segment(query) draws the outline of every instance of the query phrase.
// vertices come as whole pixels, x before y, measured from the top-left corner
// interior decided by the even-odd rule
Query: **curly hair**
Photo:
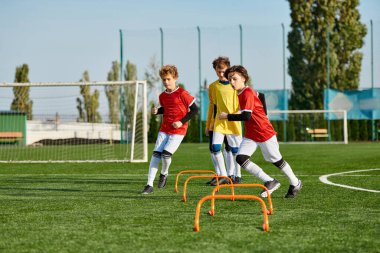
[[[178,79],[179,75],[178,76],[178,71],[176,67],[177,66],[171,65],[166,65],[162,67],[161,68],[159,72],[160,77],[163,78],[165,76],[169,75],[169,74],[173,76],[173,78]]]
[[[221,56],[217,58],[212,62],[212,64],[214,69],[218,68],[219,67],[225,67],[229,68],[230,66],[230,61],[228,57]]]

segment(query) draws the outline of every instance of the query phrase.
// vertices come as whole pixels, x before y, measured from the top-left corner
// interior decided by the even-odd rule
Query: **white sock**
[[[265,182],[274,180],[272,178],[267,174],[257,165],[249,160],[247,160],[242,166],[246,171],[255,176],[265,183]]]
[[[170,167],[171,161],[172,161],[171,156],[166,155],[166,157],[163,153],[162,157],[161,162],[162,160],[162,167],[161,174],[166,175],[168,175],[169,165]]]
[[[153,156],[152,156],[149,168],[148,179],[147,185],[149,185],[153,187],[153,184],[156,174],[158,170],[158,166],[161,159],[157,157]]]
[[[212,162],[214,166],[215,172],[218,174],[216,175],[220,175],[220,171],[218,165],[217,167],[217,162],[215,160],[215,156],[214,158],[213,153],[210,153]]]
[[[220,151],[216,153],[214,153],[211,155],[215,157],[214,158],[218,168],[219,168],[220,172],[219,174],[218,172],[218,175],[225,176],[227,176],[227,174],[224,162],[223,156],[221,152]]]
[[[233,165],[234,169],[234,176],[236,177],[240,177],[241,179],[241,169],[240,165],[236,162],[236,158],[237,154],[233,154],[233,158],[234,164],[233,162],[234,167]]]
[[[223,154],[225,161],[227,173],[228,176],[230,176],[234,175],[235,169],[234,164],[233,155],[231,151],[228,151],[224,149],[223,152]]]
[[[295,175],[290,166],[286,161],[285,162],[284,160],[285,164],[281,170],[288,178],[290,185],[297,186],[299,181],[299,180]]]

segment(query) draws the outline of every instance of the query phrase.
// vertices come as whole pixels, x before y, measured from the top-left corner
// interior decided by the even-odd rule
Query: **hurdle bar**
[[[262,206],[263,212],[264,221],[262,227],[265,232],[269,231],[269,226],[267,210],[265,203],[262,199],[256,196],[252,195],[217,195],[211,196],[213,195],[208,195],[199,200],[198,204],[197,204],[195,217],[194,226],[194,231],[199,233],[200,229],[199,222],[200,216],[200,212],[202,204],[207,200],[214,199],[233,199],[231,198],[238,199],[249,199],[258,201]]]
[[[186,195],[187,185],[190,180],[196,178],[216,178],[217,180],[217,185],[219,185],[219,183],[218,179],[221,178],[225,178],[230,181],[230,184],[233,184],[233,181],[227,176],[219,176],[211,175],[213,176],[209,175],[211,176],[191,176],[187,179],[186,180],[184,184],[183,196],[182,199],[183,202],[186,202]],[[232,187],[232,191],[234,191],[233,189]]]
[[[230,187],[232,195],[234,195],[234,191],[235,187],[257,187],[261,188],[267,192],[268,200],[268,207],[269,205],[268,215],[274,214],[273,213],[273,207],[271,198],[269,190],[263,185],[261,184],[234,184],[230,185],[219,185],[214,188],[212,192],[212,196],[215,196],[215,192],[219,192],[220,188],[225,188]],[[212,199],[211,202],[211,209],[208,213],[212,216],[214,216],[215,212],[215,199]]]
[[[209,170],[185,170],[181,171],[177,174],[175,184],[174,192],[177,193],[178,193],[178,183],[180,175],[188,173],[211,173],[216,176],[217,176],[217,173],[215,171]]]

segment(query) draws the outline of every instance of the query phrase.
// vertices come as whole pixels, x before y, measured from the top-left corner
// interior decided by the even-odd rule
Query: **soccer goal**
[[[348,144],[347,113],[345,110],[274,110],[272,111],[268,111],[268,116],[271,122],[278,134],[277,135],[279,141],[289,143],[319,143],[342,144]]]
[[[146,81],[109,81],[107,82],[78,82],[22,83],[0,83],[0,162],[29,163],[40,163],[53,162],[57,163],[104,162],[147,162],[147,88]]]

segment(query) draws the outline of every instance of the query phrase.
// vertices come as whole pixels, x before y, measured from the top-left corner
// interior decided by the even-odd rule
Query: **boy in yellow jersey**
[[[238,113],[239,109],[239,105],[237,93],[231,86],[228,81],[224,76],[225,70],[230,67],[230,60],[226,57],[219,57],[213,61],[213,67],[219,79],[211,84],[209,87],[209,96],[210,102],[206,124],[206,135],[210,134],[210,150],[215,169],[218,175],[232,177],[234,183],[241,183],[241,172],[239,164],[236,163],[236,158],[242,138],[241,122],[229,122],[214,116],[226,111]],[[228,171],[226,171],[226,168],[221,150],[222,144],[225,139],[227,144],[225,146],[231,150],[232,156],[231,158],[226,151],[225,155]],[[225,183],[226,180],[221,179],[221,183]]]

